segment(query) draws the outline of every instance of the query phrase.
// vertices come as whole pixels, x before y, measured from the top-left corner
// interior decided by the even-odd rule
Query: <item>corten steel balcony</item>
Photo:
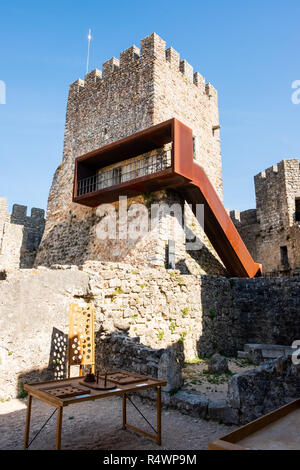
[[[75,162],[75,171],[73,201],[87,206],[94,207],[102,203],[117,201],[120,195],[134,196],[183,183],[185,180],[184,176],[188,169],[188,160],[190,152],[190,140],[191,130],[175,119],[172,119],[161,124],[152,127],[77,158]],[[166,158],[152,164],[145,160],[141,168],[126,168],[128,161],[151,151],[162,148],[166,144],[171,144],[171,148]],[[104,168],[119,163],[122,175],[121,180],[115,170],[115,177],[110,177]],[[178,152],[185,153],[188,157],[185,171],[181,172],[182,163],[180,161]],[[111,178],[111,184],[107,184]]]
[[[139,159],[130,159],[125,163],[120,163],[109,169],[100,169],[98,173],[92,176],[79,180],[77,186],[77,196],[82,196],[102,189],[109,188],[118,184],[138,179],[138,178],[160,172],[171,167],[172,163],[171,149],[155,155],[149,155]]]
[[[76,159],[73,195],[73,202],[92,207],[104,203],[117,201],[120,196],[125,195],[129,197],[151,192],[166,188],[175,188],[191,206],[195,214],[197,204],[204,204],[204,231],[222,260],[230,275],[240,277],[251,277],[262,275],[261,265],[254,262],[216,192],[202,167],[193,160],[193,135],[192,130],[176,119],[172,119],[91,152]],[[164,152],[160,149],[166,144],[171,144],[171,149]],[[150,156],[138,157],[157,148],[157,156],[153,151]]]

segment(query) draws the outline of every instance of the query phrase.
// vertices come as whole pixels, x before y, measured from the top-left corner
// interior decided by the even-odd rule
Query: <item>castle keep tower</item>
[[[287,276],[300,275],[300,172],[299,159],[286,159],[258,174],[254,177],[256,198],[256,208],[242,212],[232,211],[231,216],[242,238],[253,257],[262,264],[264,273],[268,275],[283,275]]]
[[[222,201],[222,177],[217,92],[198,72],[194,73],[192,66],[180,57],[172,47],[166,50],[165,42],[154,33],[141,41],[141,50],[134,46],[120,53],[120,60],[113,58],[103,64],[102,71],[94,70],[86,75],[85,80],[78,80],[70,86],[66,117],[63,159],[55,173],[49,196],[45,231],[36,260],[36,265],[69,264],[80,264],[86,260],[119,261],[140,265],[165,266],[165,252],[169,236],[164,229],[165,219],[161,220],[158,228],[149,232],[146,236],[134,241],[117,239],[99,240],[97,233],[99,218],[96,213],[97,208],[80,205],[72,201],[75,163],[76,158],[156,125],[175,118],[192,130],[194,138],[194,158],[204,169],[217,193]],[[189,253],[186,249],[186,234],[175,217],[175,249],[177,266],[196,272],[224,274],[226,270],[182,196],[175,191],[160,190],[128,199],[129,205],[133,202],[145,203],[157,200],[172,204],[176,202],[184,206],[186,221],[189,231],[199,242],[199,249]],[[162,144],[159,153],[167,156],[168,146]],[[146,157],[158,157],[149,151]],[[118,202],[114,202],[117,212],[119,208]]]
[[[257,239],[257,258],[263,262],[267,273],[277,273],[288,275],[300,273],[300,224],[299,210],[300,188],[300,168],[298,159],[286,159],[274,166],[255,176],[256,206],[257,204],[257,217],[260,229],[260,233]]]

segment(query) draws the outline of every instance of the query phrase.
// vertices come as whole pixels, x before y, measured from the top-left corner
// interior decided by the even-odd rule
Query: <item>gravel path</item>
[[[140,449],[147,450],[157,449],[176,450],[198,450],[207,449],[209,442],[228,433],[237,427],[224,425],[216,422],[198,419],[182,414],[178,410],[162,409],[162,447],[158,447],[154,441],[130,431],[121,429],[122,409],[122,403],[119,397],[92,402],[85,402],[80,405],[70,405],[64,409],[62,440],[62,449],[71,449],[136,450]],[[26,414],[26,401],[15,399],[8,402],[0,403],[0,449],[22,449]],[[33,398],[30,440],[50,415],[53,410],[50,406]],[[56,413],[31,446],[30,449],[55,449]],[[128,402],[127,409],[127,422],[151,432],[133,407]],[[141,409],[151,423],[155,424],[156,408],[149,403],[143,402],[136,396],[134,401]]]

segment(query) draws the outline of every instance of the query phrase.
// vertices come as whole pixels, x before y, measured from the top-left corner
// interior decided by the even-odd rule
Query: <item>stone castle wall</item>
[[[256,209],[242,212],[232,211],[231,217],[251,254],[257,262],[262,263],[264,274],[269,275],[279,274],[284,275],[300,275],[300,223],[296,219],[296,199],[300,197],[300,168],[298,159],[282,160],[277,166],[271,167],[255,176]],[[281,248],[286,247],[287,252],[288,264],[282,262]]]
[[[229,352],[234,352],[238,344],[243,344],[239,324],[235,322],[235,317],[233,311],[232,294],[229,282],[226,278],[212,276],[192,275],[182,275],[179,270],[166,270],[162,268],[152,268],[142,267],[138,269],[128,264],[118,263],[110,264],[90,261],[84,264],[83,269],[91,278],[90,288],[103,330],[108,334],[121,330],[131,337],[139,336],[141,343],[155,349],[166,348],[170,346],[179,348],[183,353],[186,359],[193,359],[200,350],[208,354],[217,348]]]
[[[88,293],[88,275],[77,270],[48,270],[44,268],[36,270],[32,269],[9,271],[6,279],[0,281],[0,398],[17,395],[22,388],[22,384],[50,379],[61,378],[54,373],[66,372],[67,344],[65,335],[68,331],[69,316],[68,312],[69,304],[74,301],[75,295],[77,301]],[[57,370],[54,361],[62,360],[63,370]]]
[[[14,204],[12,214],[8,214],[8,206],[6,198],[0,198],[0,268],[4,270],[22,268],[29,268],[33,267],[35,256],[43,234],[45,222],[44,215],[44,210],[36,208],[32,208],[30,216],[27,216],[27,207],[22,205]]]
[[[161,38],[154,34],[141,41],[141,52],[135,45],[120,53],[120,60],[113,58],[103,64],[102,71],[95,70],[87,74],[84,81],[78,80],[70,86],[66,118],[64,150],[62,162],[56,170],[48,201],[46,228],[36,261],[36,265],[40,264],[50,266],[56,263],[80,264],[87,260],[94,260],[127,262],[136,265],[164,266],[166,259],[165,254],[167,238],[164,220],[161,219],[159,233],[156,229],[136,241],[115,239],[103,242],[97,236],[96,230],[99,219],[96,214],[96,210],[72,203],[72,195],[74,171],[74,161],[76,157],[173,117],[177,118],[192,128],[195,135],[199,163],[204,167],[219,195],[222,199],[222,178],[219,131],[212,128],[219,124],[217,94],[211,84],[206,84],[204,79],[198,72],[194,74],[191,66],[185,61],[180,61],[179,54],[171,48],[166,50],[165,43]],[[200,242],[204,242],[204,247],[187,254],[185,244],[185,235],[181,226],[176,227],[176,260],[182,267],[185,263],[193,266],[184,269],[224,275],[225,271],[223,266],[196,219],[189,213],[190,226],[189,230],[194,233]],[[168,203],[178,202],[179,196],[174,193],[159,192],[152,194],[150,199]],[[144,203],[146,198],[141,197],[129,199],[129,207],[133,202]],[[115,208],[118,214],[119,207],[117,202]],[[184,207],[184,200],[179,201]]]
[[[96,356],[99,369],[108,363],[114,367],[136,368],[140,372],[156,375],[163,366],[162,356],[171,361],[172,357],[163,355],[165,351],[173,351],[180,364],[185,359],[192,359],[197,355],[208,355],[218,351],[232,356],[248,342],[292,345],[293,341],[300,338],[300,277],[282,278],[232,279],[203,275],[182,275],[178,270],[172,271],[144,267],[137,269],[128,264],[87,262],[82,267],[60,266],[50,269],[44,268],[9,271],[6,279],[0,281],[0,372],[1,398],[14,393],[21,383],[57,377],[66,372],[66,335],[68,331],[68,307],[71,302],[87,303],[92,301],[95,307]]]
[[[253,259],[257,262],[257,240],[259,233],[260,228],[257,219],[257,213],[256,209],[250,209],[242,212],[235,210],[230,212],[230,216],[234,224],[247,247]]]

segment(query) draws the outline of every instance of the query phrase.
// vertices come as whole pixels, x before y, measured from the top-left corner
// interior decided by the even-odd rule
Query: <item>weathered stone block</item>
[[[212,372],[221,374],[227,372],[228,370],[228,362],[226,358],[217,353],[215,353],[210,359],[208,365],[208,370]]]
[[[197,417],[202,418],[206,418],[207,416],[208,405],[209,401],[206,397],[197,393],[193,393],[184,391],[180,391],[170,398],[170,403],[184,413]]]

